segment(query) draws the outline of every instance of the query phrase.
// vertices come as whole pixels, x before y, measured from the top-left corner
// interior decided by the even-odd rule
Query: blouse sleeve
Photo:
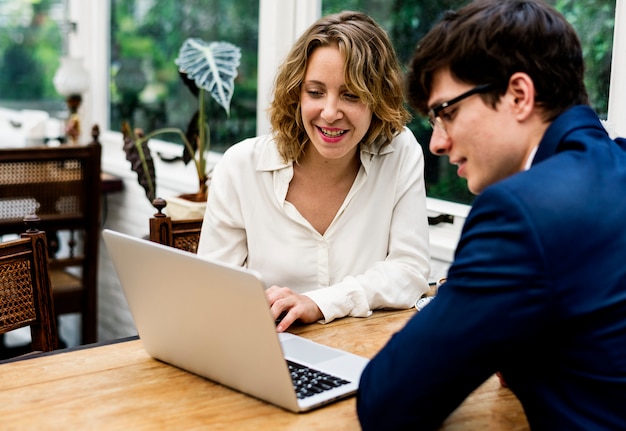
[[[246,232],[242,218],[240,196],[236,193],[233,180],[227,176],[239,171],[234,158],[229,158],[226,153],[215,167],[212,173],[206,212],[204,217],[197,254],[202,256],[239,266],[244,266],[247,258]]]

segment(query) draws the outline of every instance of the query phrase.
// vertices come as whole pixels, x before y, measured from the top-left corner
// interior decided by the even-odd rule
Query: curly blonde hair
[[[314,23],[295,43],[286,59],[280,67],[274,85],[274,98],[269,108],[270,121],[279,152],[285,161],[299,161],[309,140],[301,116],[300,95],[309,57],[316,48],[337,44],[346,61],[344,75],[346,86],[368,106],[373,113],[371,126],[360,144],[368,147],[380,140],[382,146],[389,144],[395,135],[400,132],[410,119],[410,115],[404,105],[402,72],[394,49],[385,31],[371,17],[359,12],[346,11],[326,16]]]

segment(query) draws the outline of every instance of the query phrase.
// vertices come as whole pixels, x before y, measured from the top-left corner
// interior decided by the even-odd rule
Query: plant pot
[[[187,199],[183,196],[171,197],[167,199],[167,205],[164,212],[173,220],[190,219],[203,219],[207,203],[206,201],[198,202]]]

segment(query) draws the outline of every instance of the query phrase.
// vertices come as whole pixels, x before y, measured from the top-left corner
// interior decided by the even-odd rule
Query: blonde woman
[[[369,17],[359,12],[343,12],[321,18],[300,37],[278,71],[270,113],[273,133],[245,140],[231,147],[214,170],[198,253],[203,256],[254,269],[260,273],[269,287],[266,292],[273,316],[280,320],[276,330],[283,331],[296,321],[304,323],[327,322],[346,316],[366,317],[378,308],[410,308],[428,288],[429,260],[423,153],[414,136],[405,126],[409,116],[403,105],[402,76],[394,50],[384,30]]]

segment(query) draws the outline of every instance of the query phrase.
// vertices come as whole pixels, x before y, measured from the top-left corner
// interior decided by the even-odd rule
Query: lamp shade
[[[57,92],[61,95],[66,97],[75,96],[79,96],[87,90],[89,86],[89,74],[83,65],[82,58],[72,57],[62,57],[60,65],[53,78],[53,83]]]

